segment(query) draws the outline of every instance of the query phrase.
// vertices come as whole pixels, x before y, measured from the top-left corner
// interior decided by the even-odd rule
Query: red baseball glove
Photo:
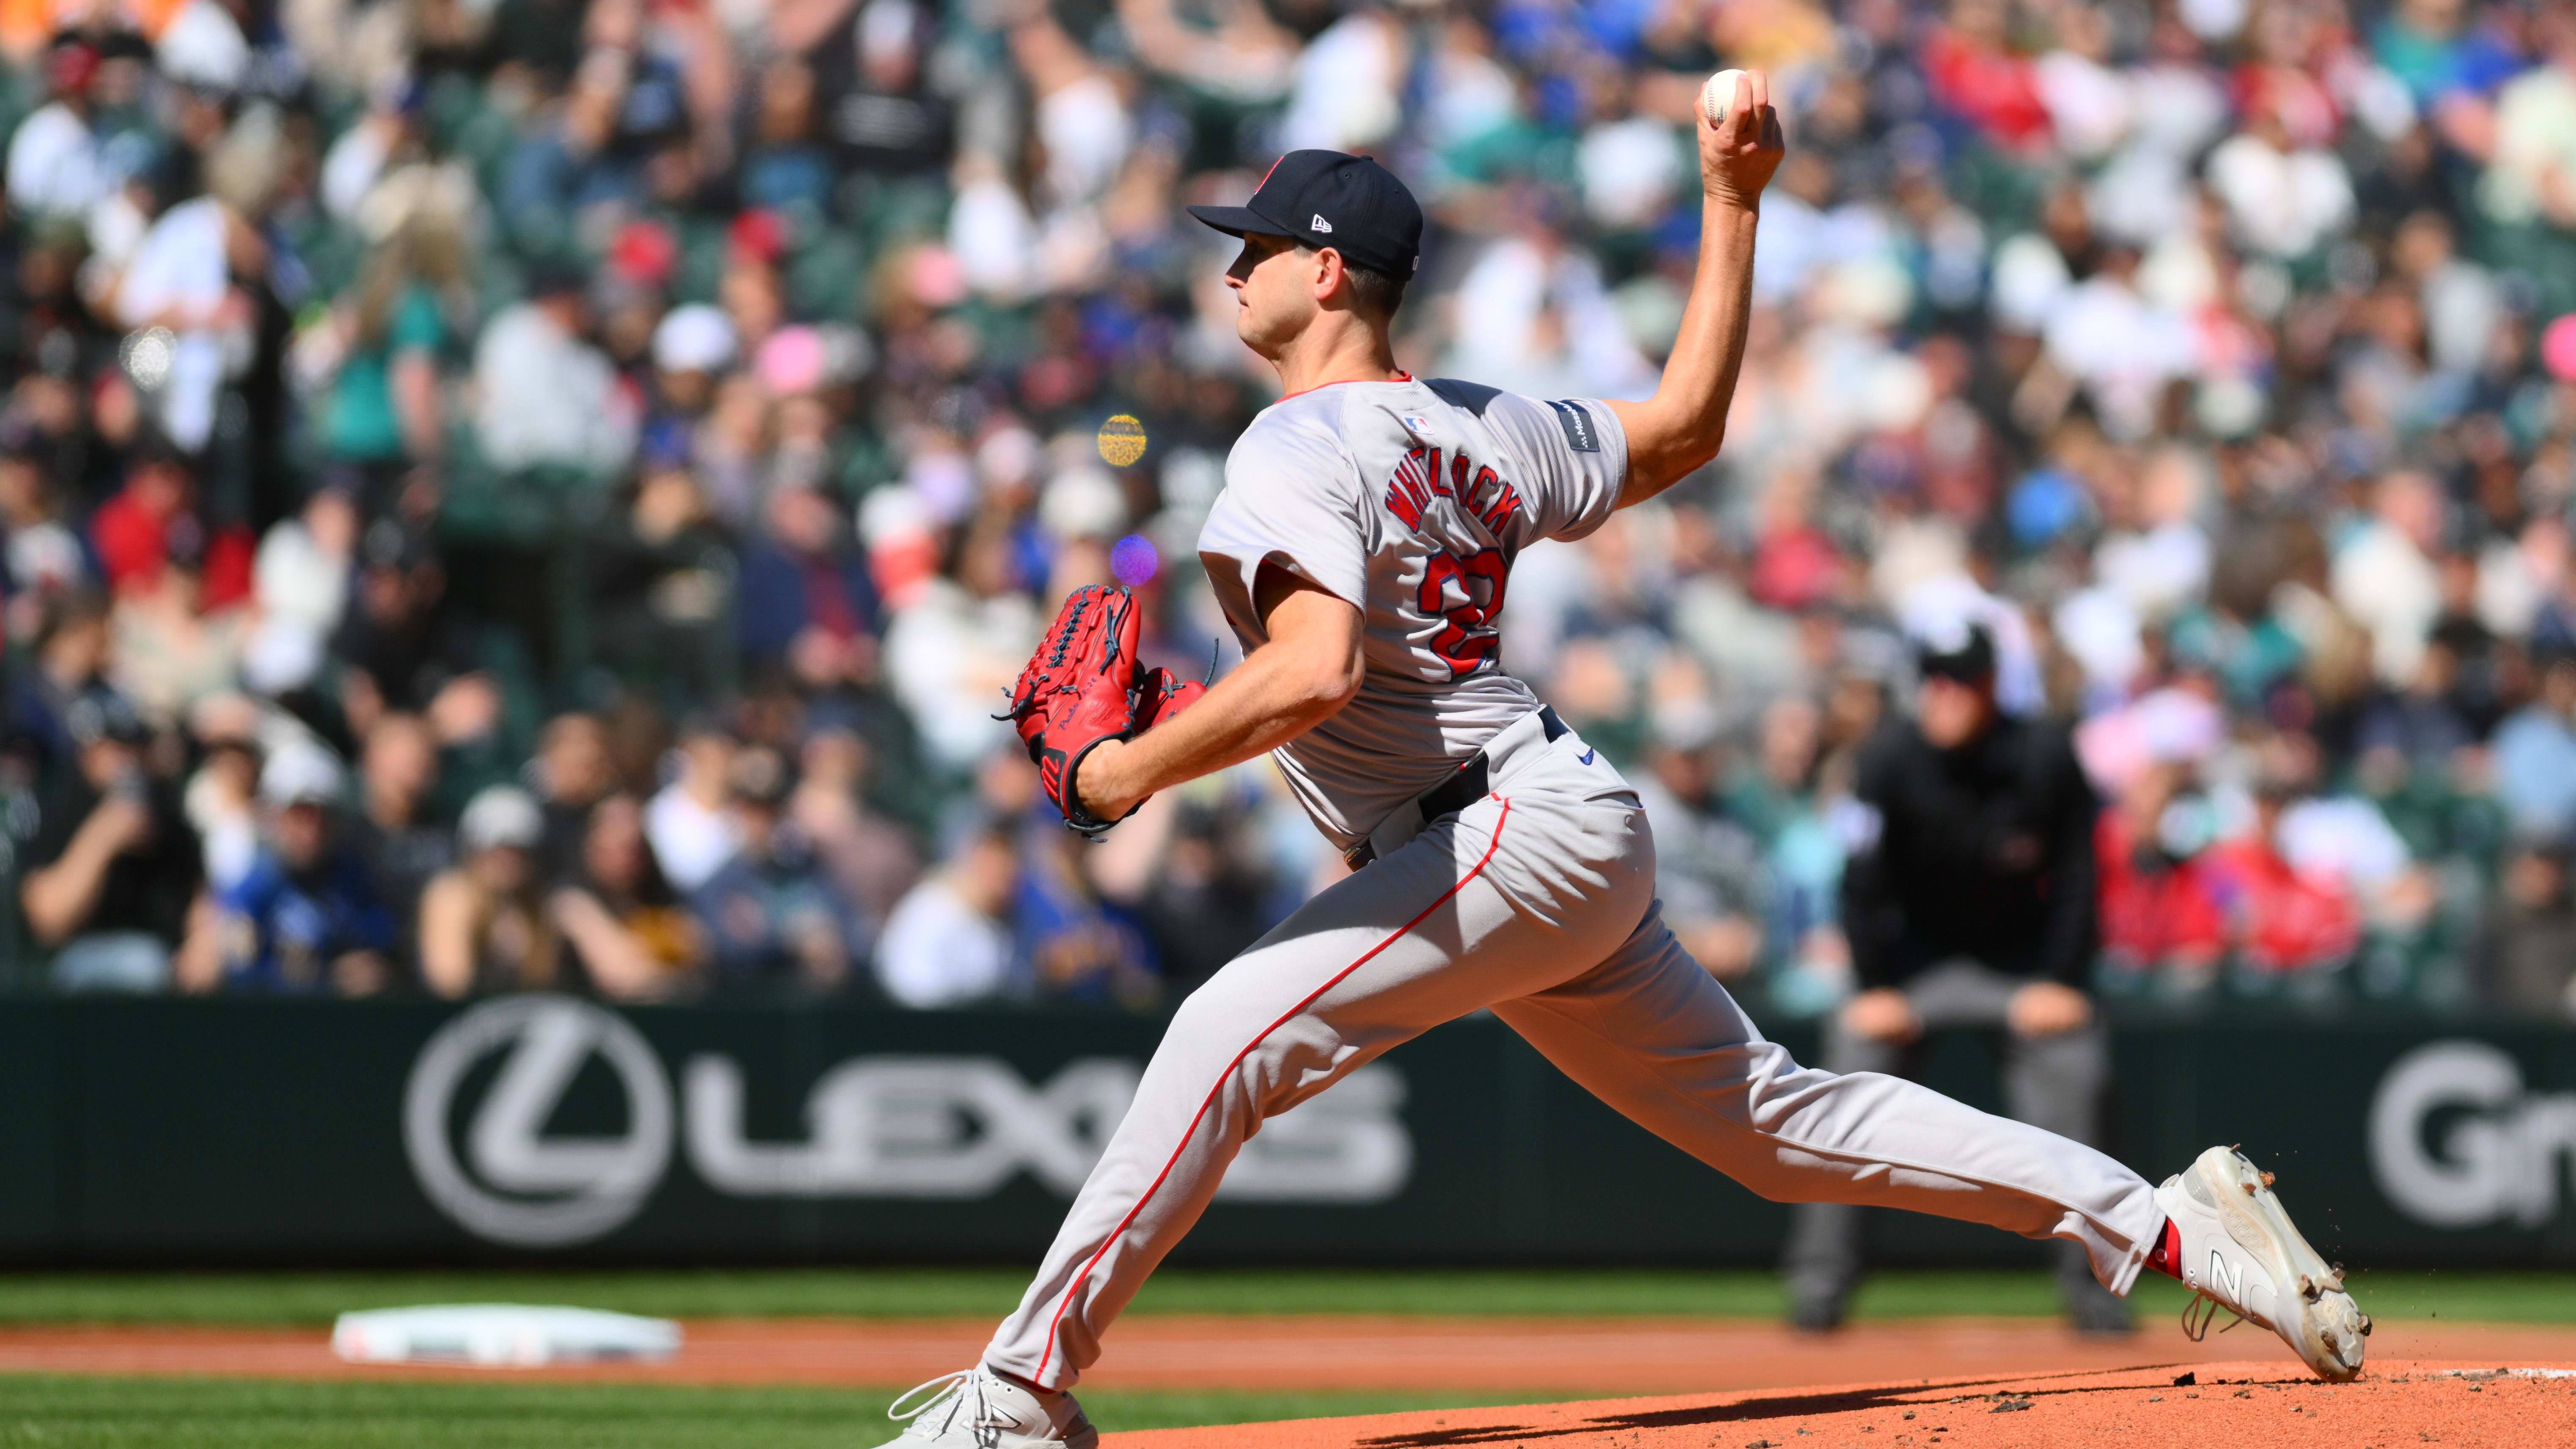
[[[1083,807],[1075,781],[1081,760],[1104,739],[1125,740],[1178,713],[1206,692],[1204,684],[1180,681],[1161,668],[1138,672],[1136,650],[1141,621],[1132,594],[1123,587],[1093,584],[1071,594],[1015,685],[1007,714],[1040,770],[1042,788],[1071,828],[1095,839],[1117,822],[1096,819]]]
[[[1139,705],[1134,731],[1140,734],[1187,708],[1208,692],[1209,686],[1205,682],[1182,679],[1158,666],[1147,671],[1140,682],[1138,693]]]

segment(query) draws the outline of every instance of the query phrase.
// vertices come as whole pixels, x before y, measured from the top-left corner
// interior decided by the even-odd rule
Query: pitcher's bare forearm
[[[1717,456],[1748,337],[1755,240],[1761,192],[1783,155],[1781,135],[1762,71],[1747,71],[1742,99],[1721,125],[1697,121],[1704,193],[1701,238],[1693,285],[1656,393],[1645,402],[1609,402],[1628,438],[1628,474],[1617,505],[1627,507],[1650,498]]]
[[[1149,795],[1266,753],[1305,732],[1342,709],[1358,692],[1362,674],[1360,647],[1362,618],[1357,607],[1309,584],[1285,587],[1265,618],[1270,638],[1188,710],[1133,740],[1103,742],[1082,758],[1074,782],[1085,808],[1102,820],[1117,820]]]
[[[1628,507],[1654,496],[1717,456],[1748,336],[1757,207],[1711,197],[1703,201],[1703,228],[1697,270],[1676,341],[1655,396],[1642,403],[1612,401],[1607,404],[1621,420],[1629,441],[1629,469],[1617,506]]]

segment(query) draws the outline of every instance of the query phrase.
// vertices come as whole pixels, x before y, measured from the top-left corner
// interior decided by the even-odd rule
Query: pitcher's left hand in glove
[[[1040,771],[1041,787],[1070,827],[1094,839],[1118,822],[1098,819],[1083,806],[1076,782],[1081,759],[1104,740],[1127,739],[1180,712],[1206,691],[1202,683],[1179,681],[1160,668],[1139,672],[1136,650],[1141,621],[1134,598],[1127,588],[1092,584],[1070,595],[1015,685],[1008,715]]]

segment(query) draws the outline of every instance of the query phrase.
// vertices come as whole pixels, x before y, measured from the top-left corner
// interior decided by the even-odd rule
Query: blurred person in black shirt
[[[543,727],[536,756],[523,773],[540,806],[545,825],[539,863],[546,881],[560,884],[579,871],[593,808],[615,791],[618,781],[604,722],[595,714],[575,710],[556,716]]]
[[[31,754],[44,780],[49,783],[72,770],[81,748],[70,732],[70,714],[77,701],[104,692],[103,673],[111,643],[108,608],[95,593],[83,590],[43,601],[31,658],[26,666],[10,671],[7,733]]]
[[[1241,809],[1220,809],[1185,801],[1177,809],[1167,847],[1156,864],[1146,893],[1134,906],[1160,959],[1165,992],[1175,999],[1200,984],[1253,944],[1273,922],[1268,906],[1273,884],[1263,876]]]
[[[427,537],[391,519],[381,519],[367,529],[360,542],[361,562],[349,609],[331,640],[330,653],[341,663],[342,707],[353,733],[364,735],[384,711],[429,712],[445,689],[472,674],[476,664],[471,639],[446,604],[446,574]]]
[[[806,53],[823,131],[848,168],[895,175],[932,175],[946,166],[953,149],[954,107],[929,80],[926,62],[936,38],[937,8],[905,0],[855,0],[827,19],[831,0],[793,5],[795,19],[782,18],[777,38],[787,46],[808,35],[814,36]]]
[[[417,931],[420,902],[429,882],[456,861],[456,834],[433,817],[430,805],[440,774],[437,742],[428,726],[417,715],[394,713],[381,716],[366,737],[361,757],[358,808],[346,825],[350,841],[369,866],[376,889],[392,915],[395,960],[408,975],[418,971]]]
[[[1920,684],[1914,717],[1889,720],[1861,751],[1856,795],[1876,826],[1846,864],[1841,913],[1861,989],[1825,1027],[1822,1066],[1833,1072],[1915,1073],[1927,1032],[1968,1028],[2000,1035],[2005,1109],[2015,1118],[2088,1144],[2099,1144],[2099,1104],[2108,1076],[2108,1046],[2083,987],[2098,946],[2094,834],[2098,806],[2063,724],[2012,719],[1995,706],[1995,644],[1982,627],[1964,623],[1919,645]],[[1786,1261],[1793,1324],[1814,1331],[1838,1326],[1862,1271],[1863,1209],[1839,1204],[1801,1204]],[[2126,1332],[2126,1305],[2096,1284],[2078,1248],[2056,1258],[2061,1295],[2079,1331]]]
[[[203,889],[202,848],[169,781],[155,777],[148,762],[149,730],[125,700],[104,690],[92,690],[70,703],[63,716],[75,767],[59,773],[41,798],[30,869],[21,885],[21,902],[30,932],[52,955],[52,983],[65,990],[153,991],[167,988]]]

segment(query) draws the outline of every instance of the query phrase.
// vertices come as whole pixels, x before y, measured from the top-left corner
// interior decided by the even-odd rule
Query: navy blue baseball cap
[[[1374,160],[1329,150],[1313,149],[1290,152],[1277,160],[1244,207],[1193,205],[1186,208],[1192,216],[1215,229],[1237,236],[1255,234],[1287,237],[1318,249],[1337,249],[1347,262],[1403,280],[1414,275],[1424,220],[1420,206],[1401,181]]]

